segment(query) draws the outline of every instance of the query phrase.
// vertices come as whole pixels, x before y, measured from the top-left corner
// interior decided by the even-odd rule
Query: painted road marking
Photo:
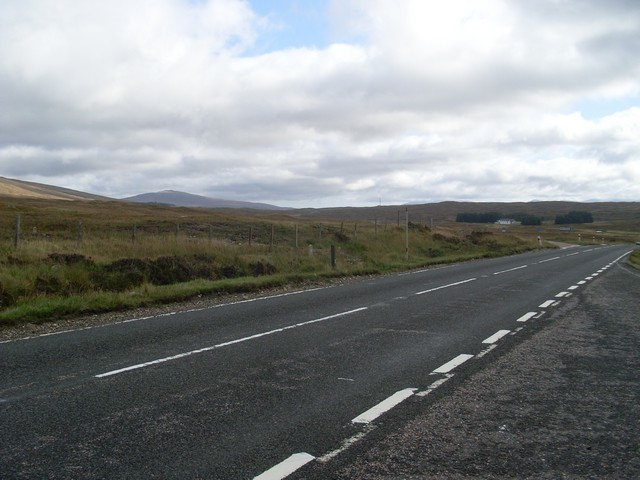
[[[525,265],[521,266],[502,271],[494,272],[493,275],[497,275],[505,273],[510,272],[528,267],[528,265]]]
[[[568,290],[575,290],[579,288],[579,285],[574,285],[570,287],[568,287]]]
[[[506,335],[510,333],[510,330],[499,330],[499,331],[482,341],[483,344],[493,344],[497,342],[499,340]]]
[[[547,308],[553,304],[554,304],[556,300],[548,300],[546,301],[540,305],[539,304],[539,308]]]
[[[315,457],[307,453],[302,452],[291,455],[290,457],[254,478],[254,480],[282,480],[306,464],[315,459]]]
[[[356,309],[296,324],[291,325],[276,329],[241,338],[211,346],[178,354],[171,356],[143,363],[126,367],[119,369],[96,375],[95,378],[102,378],[146,367],[179,359],[201,353],[263,337],[312,324],[329,320],[367,310],[367,306]]]
[[[412,396],[417,389],[415,388],[408,388],[397,392],[368,410],[351,420],[352,423],[362,423],[366,424],[370,423],[403,401]]]
[[[447,373],[459,366],[468,360],[473,357],[473,355],[465,354],[461,354],[434,370],[433,373]]]
[[[427,396],[455,375],[453,374],[448,374],[443,378],[439,379],[435,381],[426,388],[426,390],[417,393],[414,395],[421,397]]]
[[[5,343],[23,341],[37,339],[43,337],[66,334],[95,329],[99,329],[119,325],[147,320],[172,316],[179,314],[199,312],[248,303],[256,302],[312,292],[335,287],[328,286],[326,287],[318,287],[290,292],[234,301],[210,306],[170,312],[155,315],[132,318],[100,325],[93,325],[79,328],[47,333],[4,341],[0,343]]]
[[[537,313],[538,312],[529,312],[527,313],[516,320],[518,322],[525,322],[534,317]]]
[[[472,278],[470,279],[469,279],[453,283],[437,287],[419,292],[418,292],[414,295],[420,295],[432,292],[438,290],[471,282],[476,280],[478,278]]]
[[[566,291],[564,291],[557,293],[555,297],[557,298],[561,298],[566,296],[570,293]]]
[[[319,463],[325,463],[331,460],[348,449],[353,445],[368,435],[372,431],[374,427],[370,425],[366,425],[364,430],[350,437],[343,441],[341,445],[336,449],[327,453],[316,459]]]
[[[538,264],[546,263],[547,262],[556,260],[562,258],[560,257],[554,257],[544,260],[538,262]]]
[[[587,283],[585,280],[582,280],[576,283],[579,285],[583,285]]]

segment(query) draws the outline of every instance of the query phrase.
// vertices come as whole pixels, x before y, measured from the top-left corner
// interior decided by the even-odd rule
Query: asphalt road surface
[[[318,474],[323,468],[338,468],[396,417],[415,408],[419,401],[437,395],[465,373],[497,360],[501,343],[514,342],[571,302],[594,281],[605,282],[613,267],[632,249],[626,246],[592,246],[540,252],[369,279],[354,283],[285,294],[145,318],[0,343],[0,478],[168,478],[271,479]]]

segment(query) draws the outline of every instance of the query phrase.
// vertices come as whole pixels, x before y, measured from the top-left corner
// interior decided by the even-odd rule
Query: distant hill
[[[0,177],[0,196],[4,197],[23,198],[32,198],[56,200],[80,201],[99,200],[111,200],[110,198],[86,193],[70,189],[43,184]]]
[[[252,209],[259,210],[289,210],[286,208],[263,203],[229,200],[214,198],[177,191],[171,190],[159,191],[161,192],[146,193],[121,199],[123,201],[139,203],[145,203],[188,207],[215,208]]]

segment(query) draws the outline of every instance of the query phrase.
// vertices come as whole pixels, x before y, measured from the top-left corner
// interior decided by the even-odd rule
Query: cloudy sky
[[[0,176],[52,184],[118,198],[145,192],[172,189],[216,197],[302,207],[420,203],[444,201],[640,200],[640,1],[628,0],[21,0],[0,2]]]

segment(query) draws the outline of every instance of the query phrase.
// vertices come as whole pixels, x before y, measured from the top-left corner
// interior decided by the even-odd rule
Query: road
[[[359,282],[289,293],[148,318],[135,318],[115,324],[0,343],[0,426],[2,430],[0,478],[14,478],[281,478],[308,463],[330,461],[367,433],[389,409],[401,409],[407,397],[426,395],[473,359],[482,357],[505,337],[526,327],[528,322],[547,314],[613,265],[632,249],[627,246],[594,246],[532,253],[368,279]]]

